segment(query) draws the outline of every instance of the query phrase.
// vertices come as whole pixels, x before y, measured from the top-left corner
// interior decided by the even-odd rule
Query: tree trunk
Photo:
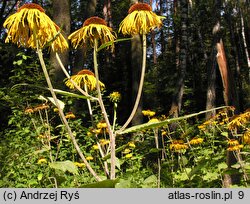
[[[244,51],[246,56],[247,64],[249,72],[248,80],[250,83],[250,58],[248,50],[247,41],[246,43],[245,29],[244,20],[240,7],[239,8],[240,15],[241,25],[241,30],[242,38],[244,46]]]
[[[237,33],[239,29],[238,28],[236,24],[236,27],[233,23],[232,15],[231,14],[233,9],[232,8],[227,12],[226,13],[226,17],[230,32],[230,39],[233,51],[233,55],[235,63],[236,71],[236,80],[235,80],[238,88],[237,95],[239,99],[239,110],[242,111],[243,109],[243,103],[244,99],[242,92],[243,94],[243,85],[241,73],[242,61],[240,60],[244,58],[241,56],[240,49],[239,49],[236,37],[238,35]]]
[[[132,74],[131,72],[132,78],[132,89],[131,100],[132,108],[136,99],[137,94],[139,85],[141,71],[142,55],[142,44],[141,40],[140,35],[135,35],[137,36],[133,36],[133,38],[131,41],[131,66]],[[142,109],[142,105],[143,95],[142,95],[136,112],[131,122],[133,126],[136,125],[140,124],[143,122]],[[130,0],[131,4],[137,3],[139,1],[135,0]]]
[[[61,28],[61,32],[67,40],[67,37],[70,33],[70,20],[71,22],[70,13],[70,0],[53,0],[53,19],[56,24]],[[52,69],[50,74],[53,75],[54,81],[55,81],[55,85],[60,88],[63,84],[63,80],[65,77],[56,59],[55,54],[54,52],[51,52],[50,59]],[[69,59],[69,51],[67,50],[62,53],[58,53],[65,67],[68,67]]]
[[[227,62],[224,45],[221,37],[220,28],[221,4],[222,6],[221,0],[216,0],[215,5],[215,10],[216,24],[214,27],[213,32],[215,40],[217,53],[216,57],[222,81],[224,91],[223,92],[224,99],[225,105],[232,106],[236,107],[236,112],[238,109],[238,100],[235,89],[234,81]],[[239,175],[237,174],[225,174],[223,180],[223,186],[226,187],[230,187],[231,185],[239,182]],[[226,160],[228,168],[230,169],[232,165],[236,163],[236,159],[232,153],[228,151],[227,154]]]
[[[0,33],[3,27],[3,24],[6,19],[13,11],[15,9],[17,10],[19,6],[19,1],[17,0],[7,3],[9,1],[7,0],[3,0],[1,4],[0,13]]]
[[[180,50],[179,51],[178,34],[178,29],[174,31],[177,32],[176,46],[176,50],[177,58],[176,64],[178,75],[177,83],[176,86],[176,90],[173,96],[172,104],[170,112],[170,116],[171,115],[177,118],[179,114],[181,109],[184,90],[184,82],[186,73],[187,63],[187,53],[188,35],[187,30],[188,10],[188,4],[187,0],[182,0],[180,1],[181,25],[180,46]],[[178,6],[177,5],[175,11],[175,13],[177,8],[178,10]]]
[[[165,29],[161,28],[160,33],[161,50],[161,54],[164,54],[166,49],[165,42],[166,44],[165,39],[164,30]],[[160,0],[159,4],[160,2],[160,15],[163,15],[163,0]],[[169,14],[167,17],[167,21],[169,17],[168,18]],[[167,7],[168,9],[168,6]]]
[[[157,62],[157,58],[156,47],[155,32],[153,29],[151,32],[151,39],[153,54],[153,63],[156,64]],[[151,1],[153,0],[150,0],[150,6],[152,7],[153,2]]]
[[[74,58],[75,56],[74,63],[74,67],[72,67],[72,73],[76,73],[84,68],[84,66],[86,59],[86,47],[81,47],[77,49]],[[83,21],[82,23],[88,18],[95,15],[96,12],[97,0],[88,0],[86,7],[85,9],[84,7],[84,12],[82,21]]]
[[[207,93],[206,110],[208,110],[213,108],[217,105],[215,104],[216,98],[216,56],[216,51],[215,46],[212,46],[212,50],[210,59],[208,63],[207,74],[208,78],[207,79],[208,82]],[[215,111],[211,112],[206,113],[206,118],[207,120],[214,116],[215,115]]]
[[[106,21],[108,26],[111,27],[113,27],[112,20],[111,5],[111,0],[105,0],[104,3],[103,12],[105,21]]]
[[[140,35],[137,35],[133,37],[131,44],[131,54],[132,78],[132,102],[131,104],[133,105],[136,99],[137,94],[139,85],[141,71],[142,53],[142,44],[141,40]],[[143,122],[142,111],[142,102],[143,96],[142,94],[139,105],[133,119],[132,120],[132,125],[137,125],[142,123]]]

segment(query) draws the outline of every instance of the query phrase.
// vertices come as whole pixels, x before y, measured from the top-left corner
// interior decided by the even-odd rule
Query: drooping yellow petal
[[[37,44],[36,40],[38,40],[38,47],[42,49],[46,46],[48,46],[54,51],[62,51],[68,48],[68,44],[66,40],[60,32],[60,28],[46,15],[43,8],[37,4],[33,3],[28,3],[19,8],[17,12],[10,16],[6,19],[3,25],[7,30],[7,37],[5,41],[6,43],[11,42],[17,44],[18,46],[29,47],[35,49],[37,48]]]
[[[83,27],[76,31],[71,34],[68,38],[71,42],[73,46],[75,49],[79,46],[81,46],[87,43],[88,43],[93,47],[95,39],[99,40],[102,44],[112,41],[114,41],[116,38],[115,34],[112,30],[112,28],[108,27],[106,23],[102,18],[96,17],[93,17],[89,18],[84,22]],[[112,50],[113,48],[113,43],[111,46]]]
[[[162,20],[164,17],[156,15],[152,10],[151,6],[147,4],[143,3],[137,3],[133,5],[129,8],[129,13],[121,23],[120,22],[119,32],[121,32],[125,35],[146,34],[157,27],[160,28],[162,25]]]
[[[84,69],[75,75],[71,76],[71,78],[79,87],[84,88],[84,85],[86,85],[88,89],[88,90],[92,91],[96,89],[96,79],[94,75],[91,71]],[[71,80],[67,79],[65,83],[65,85],[69,87],[70,89],[74,89],[74,86]],[[105,86],[100,80],[99,83],[102,90],[103,88],[104,90]]]

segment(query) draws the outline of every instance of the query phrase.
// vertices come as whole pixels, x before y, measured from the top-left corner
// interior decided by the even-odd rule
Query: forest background
[[[149,1],[138,1],[151,5],[155,13],[164,17],[162,28],[153,30],[147,37],[147,61],[146,74],[142,97],[135,116],[131,122],[131,126],[147,123],[149,119],[142,114],[142,110],[150,110],[155,112],[158,119],[174,118],[222,106],[233,106],[235,115],[249,113],[250,101],[250,64],[249,49],[250,37],[249,0],[151,0]],[[60,138],[63,134],[53,113],[48,112],[50,116],[50,123],[54,138],[48,141],[39,138],[33,127],[32,120],[25,113],[26,107],[39,105],[43,102],[39,96],[49,96],[49,92],[40,87],[47,87],[35,52],[29,49],[19,48],[14,44],[5,43],[6,33],[2,23],[24,3],[31,2],[39,4],[46,10],[46,14],[58,24],[66,37],[74,31],[80,28],[85,20],[92,16],[101,16],[114,31],[118,31],[119,24],[127,14],[130,5],[137,2],[133,0],[105,0],[101,1],[93,0],[42,0],[32,1],[2,0],[0,4],[0,112],[1,159],[0,186],[13,187],[80,187],[95,181],[81,165],[80,161],[68,138]],[[118,139],[118,147],[132,141],[136,145],[125,152],[125,146],[118,154],[117,172],[121,180],[102,185],[115,185],[119,187],[198,187],[249,186],[249,140],[242,141],[243,136],[249,135],[249,118],[233,129],[229,124],[235,117],[232,113],[225,115],[211,111],[188,120],[182,119],[179,124],[174,123],[157,130],[161,139],[165,133],[176,139],[193,138],[202,138],[205,142],[191,152],[174,150],[166,147],[174,140],[160,141],[160,147],[154,144],[155,129],[134,133]],[[135,36],[132,40],[116,43],[114,53],[104,50],[99,55],[99,65],[100,79],[105,85],[105,96],[117,90],[122,96],[117,109],[117,124],[123,124],[130,114],[137,92],[141,70],[142,52],[142,44],[140,36]],[[92,148],[95,143],[93,139],[84,139],[90,125],[86,101],[68,96],[61,96],[60,100],[64,101],[66,111],[73,112],[76,118],[71,121],[74,131],[80,134],[79,140],[85,153],[97,172],[102,172],[103,161],[96,157]],[[70,49],[59,55],[70,74],[75,74],[83,69],[93,70],[92,51],[85,47],[77,50]],[[64,84],[65,77],[57,63],[53,52],[44,52],[55,89],[70,91]],[[231,151],[226,148],[231,138],[245,144],[243,151]],[[222,120],[205,132],[198,128],[205,120],[210,121],[211,117],[215,120]],[[72,161],[77,166],[77,170],[68,163],[56,163],[59,165],[50,165],[56,161]],[[95,119],[98,123],[102,119],[100,112],[96,111]],[[40,121],[40,133],[42,133],[44,117]],[[106,109],[112,114],[113,107],[111,103]],[[212,157],[211,170],[207,169]],[[122,34],[118,32],[118,38],[125,38]],[[41,118],[45,113],[39,112]],[[49,149],[43,148],[49,144]],[[52,160],[48,166],[49,157]],[[125,156],[132,152],[131,156]]]

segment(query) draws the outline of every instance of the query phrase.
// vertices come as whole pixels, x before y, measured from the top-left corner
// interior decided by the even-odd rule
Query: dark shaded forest
[[[0,149],[1,187],[83,187],[92,182],[105,180],[112,183],[102,183],[100,187],[110,186],[114,187],[223,187],[240,186],[249,187],[250,162],[249,158],[250,132],[250,58],[249,54],[250,34],[250,0],[154,0],[144,1],[126,0],[122,1],[112,0],[99,1],[95,0],[40,0],[32,1],[2,0],[0,4],[0,77],[0,129],[1,145]],[[27,3],[39,4],[60,29],[60,35],[68,39],[69,47],[66,51],[57,53],[47,47],[41,50],[54,89],[63,91],[56,94],[63,107],[59,117],[55,109],[59,108],[54,96],[51,100],[50,89],[43,74],[39,50],[6,42],[8,31],[4,25],[5,21]],[[68,38],[71,34],[84,26],[84,21],[96,15],[103,19],[119,41],[113,43],[114,49],[105,48],[98,52],[98,60],[99,81],[96,74],[95,48],[84,44],[75,48]],[[161,18],[162,23],[158,28],[152,29],[145,35],[140,33],[130,36],[118,31],[122,21],[126,17],[131,6],[137,2],[148,4],[154,13]],[[92,98],[79,97],[80,93],[65,84],[67,78],[57,60],[58,55],[70,76],[78,75],[83,70],[95,73],[96,79],[106,86],[100,95],[98,88],[92,93],[89,89]],[[142,93],[133,117],[126,127],[119,129],[128,119],[137,99],[143,64],[143,48],[146,43],[146,68]],[[79,149],[71,143],[72,137],[76,138]],[[92,173],[88,164],[94,169]],[[66,117],[64,122],[63,111]],[[212,169],[207,169],[210,164]]]

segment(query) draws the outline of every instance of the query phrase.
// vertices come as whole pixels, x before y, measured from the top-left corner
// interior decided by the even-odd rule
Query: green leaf
[[[209,181],[218,179],[218,178],[220,174],[216,172],[207,172],[206,175],[203,176],[203,179]]]
[[[82,95],[77,94],[65,91],[57,89],[53,89],[55,93],[62,95],[63,95],[76,98],[88,99],[92,99],[93,98]],[[49,92],[49,89],[44,87],[33,85],[25,83],[21,83],[23,84],[18,84],[14,85],[11,89],[14,89],[20,86],[27,86],[34,87],[39,89],[48,90]]]
[[[220,109],[227,108],[230,106],[220,106],[222,107],[214,108],[209,110],[203,111],[196,113],[191,114],[180,117],[175,118],[167,119],[163,121],[157,122],[146,123],[139,125],[128,128],[122,131],[117,131],[117,134],[125,134],[140,131],[148,129],[151,129],[161,127],[168,124],[182,120],[184,120],[195,116],[209,112]]]
[[[109,46],[110,46],[115,43],[118,42],[130,40],[133,38],[121,38],[123,39],[118,39],[114,41],[110,41],[101,45],[97,50],[97,52],[98,52],[103,49]]]
[[[191,171],[188,176],[191,178],[196,174],[207,164],[207,160],[203,159],[197,164],[198,165],[194,167]]]
[[[115,159],[115,165],[120,171],[120,161],[116,156]],[[107,162],[110,163],[111,163],[111,159],[108,159]]]
[[[183,181],[189,180],[188,174],[189,175],[191,171],[191,168],[185,168],[185,172],[179,172],[174,174],[174,177],[176,180]]]
[[[130,180],[128,180],[120,179],[119,181],[115,186],[115,188],[130,188],[131,187],[131,183]]]
[[[162,151],[162,149],[160,148],[151,148],[149,151],[149,153],[158,153]]]
[[[238,169],[242,166],[238,163],[235,164],[230,167],[237,169]]]
[[[77,168],[72,161],[66,160],[68,161],[56,162],[50,163],[49,166],[54,169],[59,169],[63,171],[64,172],[68,171],[69,172],[73,174],[74,174],[78,175],[78,170]]]
[[[37,180],[40,181],[41,181],[43,177],[43,173],[39,173],[37,177]]]
[[[128,145],[129,144],[126,144],[120,147],[115,150],[116,154],[119,152],[123,151]],[[110,153],[108,154],[101,159],[104,160],[104,161],[110,158],[111,154]]]
[[[219,172],[220,171],[228,168],[227,164],[225,162],[223,162],[219,164],[218,165]]]
[[[44,97],[45,96],[39,95],[38,99],[41,100],[45,101],[47,104],[48,101],[49,100]]]
[[[55,92],[59,94],[68,96],[77,98],[88,99],[93,99],[91,97],[87,97],[87,96],[77,94],[65,91],[57,89],[54,89]]]
[[[154,175],[152,175],[148,177],[143,181],[142,187],[145,188],[153,188],[151,187],[156,186],[157,182],[157,177]]]
[[[33,153],[35,154],[39,154],[50,150],[50,147],[48,145],[44,145],[42,149],[34,151]]]
[[[13,63],[16,64],[20,66],[22,64],[23,60],[19,60]]]
[[[227,137],[228,137],[228,132],[221,132],[221,135]]]
[[[28,181],[28,185],[30,186],[38,184],[37,180],[36,179],[32,179]]]
[[[55,139],[61,136],[52,136],[50,139],[50,141]]]
[[[22,57],[25,61],[28,57],[26,55],[22,55]]]
[[[245,169],[250,170],[250,163],[246,163],[244,166]]]
[[[61,109],[63,110],[65,106],[65,103],[58,99],[57,100]],[[51,97],[48,97],[49,100],[57,107],[55,100]]]
[[[107,180],[102,181],[89,184],[87,184],[80,187],[82,188],[114,188],[116,184],[117,184],[119,180],[118,179],[112,180],[107,179]]]

